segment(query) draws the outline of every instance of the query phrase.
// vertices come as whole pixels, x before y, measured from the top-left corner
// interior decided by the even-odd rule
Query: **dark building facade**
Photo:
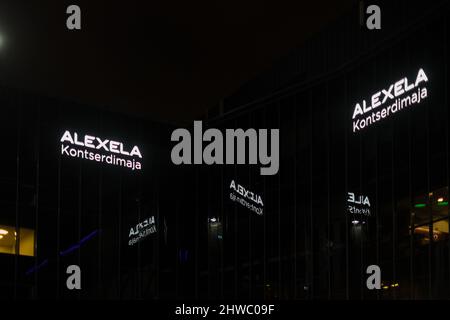
[[[355,299],[421,299],[450,297],[450,248],[448,198],[449,172],[448,145],[448,33],[449,3],[438,0],[426,10],[406,1],[383,4],[383,30],[371,33],[358,26],[358,8],[280,63],[270,72],[251,82],[210,112],[203,122],[204,128],[280,129],[280,165],[277,175],[261,175],[259,165],[207,165],[175,166],[171,160],[173,127],[61,101],[34,96],[7,89],[1,90],[3,152],[0,178],[2,214],[0,218],[0,294],[2,298],[119,299]],[[79,266],[82,274],[82,290],[67,290],[67,268],[70,264]],[[382,276],[382,290],[369,290],[366,285],[367,267],[379,265]]]
[[[211,120],[209,125],[227,128],[280,128],[280,170],[277,176],[261,177],[258,171],[243,167],[232,169],[224,168],[214,179],[210,177],[204,183],[213,189],[222,178],[221,186],[209,206],[215,206],[232,191],[229,186],[232,179],[264,196],[264,215],[259,216],[227,200],[224,208],[211,210],[223,214],[222,266],[220,276],[227,296],[290,299],[412,299],[449,298],[448,179],[448,2],[437,2],[426,10],[419,4],[398,1],[382,5],[389,28],[376,34],[358,27],[358,12],[344,19],[276,66],[273,71],[250,83],[235,95],[226,99]],[[382,275],[382,290],[368,290],[366,284],[369,265],[379,265]]]

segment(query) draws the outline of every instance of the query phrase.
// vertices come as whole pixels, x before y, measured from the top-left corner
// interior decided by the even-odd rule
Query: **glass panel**
[[[13,226],[0,225],[0,253],[11,254],[16,254],[18,248],[19,250],[19,255],[24,256],[35,256],[35,231],[31,229],[24,228],[20,228],[18,234]]]

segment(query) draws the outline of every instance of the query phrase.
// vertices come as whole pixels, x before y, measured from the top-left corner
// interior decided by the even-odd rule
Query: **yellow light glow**
[[[35,256],[35,231],[32,229],[22,228],[16,230],[13,226],[0,225],[0,235],[3,239],[0,242],[0,254],[17,254],[21,256]],[[11,239],[7,237],[11,234]]]
[[[389,289],[389,286],[383,286],[383,289]]]
[[[2,235],[0,235],[0,239],[1,239],[5,236]]]
[[[443,196],[442,198],[441,196],[440,199],[439,197],[437,201],[439,202],[443,202],[444,200]]]

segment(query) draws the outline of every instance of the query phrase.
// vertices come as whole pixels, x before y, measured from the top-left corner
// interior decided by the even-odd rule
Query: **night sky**
[[[303,41],[322,29],[352,6],[357,4],[357,0],[298,1],[289,5],[276,1],[271,2],[250,0],[242,1],[120,1],[90,0],[60,1],[0,0],[0,85],[9,88],[18,88],[30,92],[60,98],[171,123],[190,121],[204,114],[207,109],[216,105],[223,98],[231,94],[247,81],[262,73],[294,48],[300,47]],[[70,31],[66,29],[66,7],[71,4],[80,5],[82,12],[82,31]]]

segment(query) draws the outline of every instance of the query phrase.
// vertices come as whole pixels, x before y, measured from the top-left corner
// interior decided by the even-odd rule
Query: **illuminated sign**
[[[202,128],[202,121],[194,121],[194,133],[193,164],[200,164],[204,163],[208,165],[215,164],[224,164],[224,157],[226,164],[235,164],[235,149],[236,151],[237,164],[246,164],[246,156],[250,165],[259,163],[267,167],[260,168],[260,175],[275,175],[279,169],[279,129],[270,129],[270,156],[268,150],[268,129],[262,129],[257,130],[250,128],[245,131],[242,129],[225,129],[225,138],[220,130],[212,128],[208,129],[203,133]],[[191,154],[191,133],[186,129],[180,128],[173,131],[171,137],[171,141],[178,141],[179,143],[173,147],[171,154],[172,162],[176,165],[192,163]],[[210,142],[203,150],[203,141]],[[224,151],[224,139],[226,144],[226,147]],[[246,146],[249,150],[247,155]]]
[[[428,92],[425,85],[428,81],[428,78],[423,69],[419,69],[414,80],[412,81],[405,77],[392,84],[388,87],[379,91],[372,95],[370,101],[363,100],[362,103],[356,103],[354,109],[352,118],[353,122],[353,131],[354,133],[363,129],[383,119],[387,118],[393,114],[415,104],[419,104],[428,97]]]
[[[369,197],[364,195],[355,196],[355,193],[351,192],[348,192],[348,196],[347,201],[348,204],[347,209],[348,213],[366,216],[370,216],[371,214],[370,207],[371,207],[369,199]]]
[[[61,138],[61,155],[109,164],[128,168],[132,170],[141,170],[142,165],[141,164],[142,154],[137,146],[132,147],[131,150],[125,148],[123,143],[107,139],[104,139],[89,135],[85,135],[81,138],[76,132],[71,133],[70,131],[66,130]]]
[[[243,206],[255,212],[259,215],[263,215],[263,207],[264,205],[261,196],[244,188],[242,185],[236,184],[234,180],[232,180],[230,186],[231,191],[230,194],[230,199],[234,202],[238,202]]]
[[[144,238],[151,234],[155,233],[156,231],[155,219],[153,215],[151,217],[137,224],[136,227],[131,227],[129,233],[129,240],[128,245],[131,246],[140,241]]]

